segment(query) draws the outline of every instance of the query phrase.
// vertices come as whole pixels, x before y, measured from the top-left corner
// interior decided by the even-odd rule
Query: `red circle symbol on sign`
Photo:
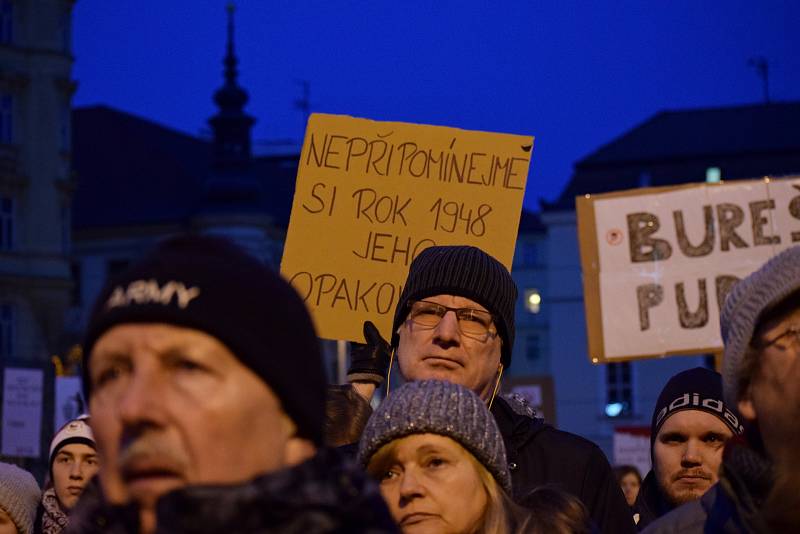
[[[623,232],[619,229],[610,229],[606,234],[606,239],[609,245],[615,246],[621,244],[623,240]]]

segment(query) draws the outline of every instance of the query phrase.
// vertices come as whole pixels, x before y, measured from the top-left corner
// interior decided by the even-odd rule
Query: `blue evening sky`
[[[254,141],[302,138],[302,114],[293,104],[301,95],[300,79],[311,82],[311,111],[347,114],[381,120],[398,120],[536,136],[525,205],[537,210],[539,198],[556,199],[570,176],[574,162],[659,111],[691,107],[711,107],[761,102],[763,86],[747,58],[764,55],[769,61],[772,100],[800,100],[800,2],[771,0],[594,2],[569,0],[487,1],[301,1],[238,0],[236,18],[236,44],[240,65],[240,82],[252,97],[245,110],[257,118]],[[225,0],[79,0],[74,6],[74,76],[79,82],[74,105],[107,104],[192,134],[200,133],[215,110],[211,96],[220,85],[226,33]]]

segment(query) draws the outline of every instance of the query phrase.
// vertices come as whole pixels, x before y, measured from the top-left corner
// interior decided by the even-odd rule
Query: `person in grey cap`
[[[369,420],[360,441],[358,455],[359,462],[380,482],[381,492],[402,532],[447,532],[452,534],[525,532],[527,513],[510,500],[511,482],[503,441],[496,423],[481,399],[471,391],[454,383],[439,381],[419,381],[405,384],[383,402]]]
[[[32,534],[37,507],[41,493],[39,487],[34,478],[30,473],[12,464],[0,462],[0,534]]]
[[[685,504],[654,522],[645,532],[679,532],[684,533],[717,532],[800,532],[800,389],[800,246],[793,246],[772,258],[759,269],[733,286],[726,299],[721,315],[721,332],[724,345],[723,388],[726,404],[737,405],[745,423],[744,436],[730,440],[725,447],[718,483],[697,501]]]
[[[505,368],[510,365],[514,340],[514,313],[518,292],[510,273],[502,263],[478,248],[470,246],[434,246],[424,250],[413,260],[394,315],[391,343],[376,342],[366,335],[371,350],[363,351],[368,357],[357,360],[357,377],[367,376],[372,362],[372,374],[378,377],[394,349],[401,376],[407,381],[437,379],[455,383],[470,389],[486,403],[495,419],[505,444],[514,497],[518,502],[539,485],[552,484],[578,497],[590,511],[592,519],[604,533],[636,532],[629,508],[604,454],[595,444],[578,436],[558,430],[538,419],[530,417],[496,394]]]

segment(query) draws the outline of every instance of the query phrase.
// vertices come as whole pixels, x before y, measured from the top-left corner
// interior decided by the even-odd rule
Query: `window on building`
[[[0,44],[11,44],[13,41],[13,4],[12,0],[0,0]]]
[[[6,93],[0,93],[0,143],[9,144],[13,142],[13,95]]]
[[[0,356],[5,358],[9,357],[13,357],[14,353],[15,319],[15,310],[13,304],[7,303],[0,303]]]
[[[609,417],[623,417],[633,415],[633,409],[632,371],[630,362],[615,363],[606,364],[606,399],[605,414]]]
[[[13,250],[15,245],[15,230],[14,225],[15,213],[14,199],[9,196],[0,196],[0,251],[6,251]]]
[[[705,179],[707,183],[719,183],[721,180],[721,169],[718,167],[710,167],[706,169],[706,177]]]
[[[70,134],[71,112],[68,104],[66,104],[61,108],[60,129],[60,149],[65,152],[70,151]]]
[[[524,296],[524,304],[526,308],[530,313],[537,314],[540,312],[541,308],[542,298],[539,290],[534,288],[530,288],[525,291]]]
[[[71,280],[72,280],[71,301],[72,306],[79,306],[82,302],[82,294],[81,266],[79,262],[75,261],[70,264]]]
[[[542,352],[541,341],[541,336],[537,333],[531,333],[526,336],[525,352],[527,360],[532,361],[540,361]]]
[[[61,15],[60,22],[61,45],[63,53],[68,54],[71,52],[71,17],[70,8],[65,6],[65,12]]]
[[[531,243],[523,243],[520,248],[521,248],[521,256],[520,261],[521,265],[526,266],[533,266],[537,265],[538,257],[538,249],[536,245]]]
[[[62,251],[65,254],[69,254],[71,247],[71,214],[70,205],[66,202],[61,205],[61,229]]]

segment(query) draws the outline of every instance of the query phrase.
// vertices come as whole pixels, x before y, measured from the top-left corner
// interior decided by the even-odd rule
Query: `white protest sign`
[[[651,467],[650,454],[650,436],[649,427],[618,427],[614,429],[613,440],[613,463],[618,466],[621,465],[632,465],[636,467],[642,476],[646,475],[649,471]]]
[[[577,198],[579,229],[591,358],[594,362],[680,354],[719,351],[722,346],[719,330],[719,310],[732,284],[755,270],[771,257],[800,241],[800,177],[636,190]]]
[[[39,369],[5,368],[3,386],[3,402],[2,445],[1,450],[3,455],[8,456],[36,458],[40,456],[40,443],[44,372]]]
[[[82,382],[80,377],[76,376],[56,376],[55,382],[54,430],[56,431],[69,421],[75,419],[86,411],[81,389],[82,389]]]

